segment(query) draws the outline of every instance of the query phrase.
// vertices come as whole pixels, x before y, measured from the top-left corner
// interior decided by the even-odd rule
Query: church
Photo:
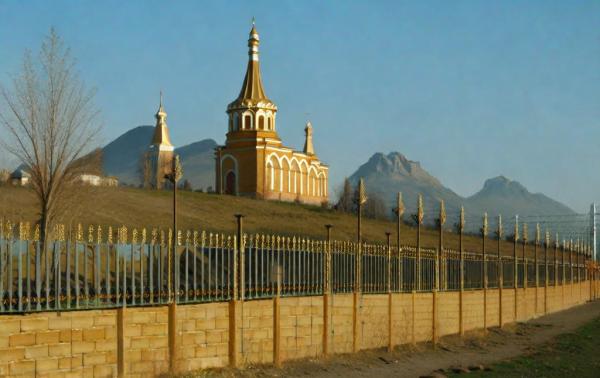
[[[259,35],[253,22],[248,41],[249,55],[246,73],[238,98],[228,105],[226,112],[228,116],[228,128],[225,145],[216,148],[216,192],[222,194],[239,195],[270,200],[290,201],[318,205],[328,202],[328,167],[319,160],[315,153],[313,145],[313,128],[309,121],[305,127],[305,144],[301,152],[284,146],[277,133],[276,117],[278,109],[275,103],[266,96],[261,77],[259,58]]]

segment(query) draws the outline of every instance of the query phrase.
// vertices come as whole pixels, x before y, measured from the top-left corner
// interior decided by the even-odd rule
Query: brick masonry
[[[323,354],[324,304],[322,296],[286,297],[279,300],[279,332],[275,332],[274,311],[275,299],[235,302],[236,319],[229,321],[230,303],[180,304],[175,307],[174,327],[169,326],[169,308],[165,306],[127,308],[122,310],[123,332],[119,337],[117,309],[55,313],[45,312],[22,315],[0,315],[0,377],[116,377],[121,370],[126,377],[156,376],[170,371],[185,372],[204,368],[228,366],[234,360],[239,367],[274,362],[275,336],[279,335],[279,357],[281,361],[319,357]],[[360,294],[355,310],[352,294],[329,295],[328,332],[329,353],[347,353],[353,350],[353,313],[358,317],[357,337],[358,349],[386,348],[390,335],[393,345],[433,340],[435,326],[437,337],[459,333],[459,292],[438,292],[435,306],[433,293]],[[522,321],[578,305],[597,297],[600,292],[600,284],[586,281],[580,284],[552,286],[536,288],[502,289],[503,324],[514,322],[516,294],[518,320]],[[485,302],[483,290],[464,291],[463,296],[463,322],[465,331],[481,329],[486,318],[488,327],[498,326],[500,305],[498,289],[488,289]],[[232,332],[236,332],[236,345],[230,345]],[[124,347],[119,359],[119,341]],[[171,340],[175,347],[172,353],[169,346]],[[434,307],[438,315],[434,324]],[[237,358],[231,359],[232,350]]]

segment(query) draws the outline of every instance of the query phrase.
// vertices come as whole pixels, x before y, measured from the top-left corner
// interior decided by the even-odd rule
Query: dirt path
[[[470,333],[464,338],[453,336],[442,338],[437,349],[433,350],[431,344],[420,344],[415,347],[402,346],[392,353],[381,350],[364,351],[356,354],[338,355],[325,359],[305,360],[286,363],[282,370],[271,367],[258,367],[235,371],[229,370],[214,371],[205,375],[248,377],[347,377],[417,377],[431,374],[434,370],[462,366],[482,365],[486,366],[494,362],[518,356],[530,350],[535,346],[546,342],[560,334],[570,332],[582,325],[600,316],[600,300],[564,311],[539,318],[530,322],[508,325],[502,330],[495,328],[490,330],[487,337],[483,337],[481,332]]]

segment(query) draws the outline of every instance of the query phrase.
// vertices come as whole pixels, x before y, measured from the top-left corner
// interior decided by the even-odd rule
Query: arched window
[[[262,115],[260,115],[258,119],[258,129],[260,130],[264,130],[264,116]]]
[[[234,113],[233,116],[233,131],[235,131],[239,130],[239,117],[237,113]]]
[[[244,120],[244,124],[243,128],[247,130],[250,129],[252,129],[252,119],[251,115],[245,115]]]

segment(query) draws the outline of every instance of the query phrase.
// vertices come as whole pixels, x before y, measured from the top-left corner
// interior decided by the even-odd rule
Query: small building
[[[305,143],[303,151],[297,151],[284,146],[277,133],[276,116],[278,109],[274,102],[266,96],[261,75],[259,57],[259,35],[253,23],[248,40],[249,58],[246,73],[240,93],[235,101],[229,104],[226,111],[228,115],[228,128],[225,145],[216,148],[216,191],[221,194],[242,195],[257,198],[287,201],[295,201],[311,204],[321,204],[328,201],[328,167],[319,160],[313,146],[313,128],[309,121],[305,127]]]
[[[20,167],[11,173],[10,177],[10,181],[12,185],[21,186],[25,186],[29,184],[30,182],[30,174],[22,168]]]
[[[83,174],[79,176],[79,181],[83,184],[93,186],[101,186],[114,187],[118,186],[118,179],[115,177],[108,177],[91,174]]]

